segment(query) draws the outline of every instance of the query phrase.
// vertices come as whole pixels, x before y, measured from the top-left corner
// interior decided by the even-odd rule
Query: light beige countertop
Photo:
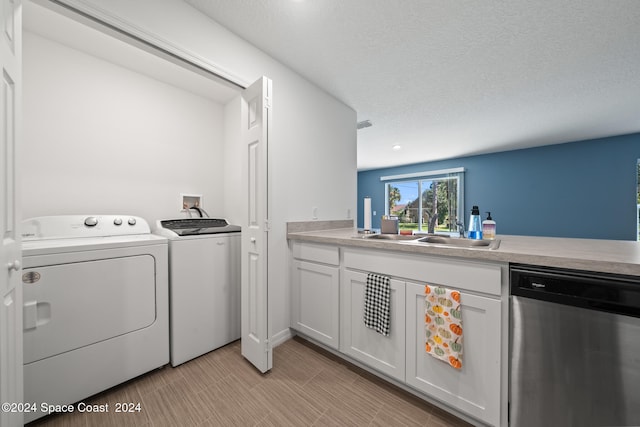
[[[388,241],[363,238],[355,227],[324,229],[320,226],[311,226],[312,231],[301,222],[288,227],[288,240],[323,243],[346,247],[355,247],[462,258],[473,260],[517,263],[640,276],[640,242],[630,241],[523,236],[499,235],[495,238],[500,240],[500,248],[493,250],[482,248],[463,248],[447,247],[410,241]],[[344,225],[341,221],[327,222],[327,226]]]

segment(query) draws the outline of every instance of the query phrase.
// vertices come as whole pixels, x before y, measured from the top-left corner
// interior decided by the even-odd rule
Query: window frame
[[[389,189],[391,184],[403,182],[417,182],[418,186],[418,210],[420,213],[418,216],[418,233],[425,233],[429,228],[423,229],[422,214],[422,200],[423,198],[422,181],[431,181],[441,179],[454,179],[458,181],[457,198],[457,217],[464,225],[464,216],[465,212],[464,203],[464,192],[465,186],[464,181],[465,167],[419,172],[406,174],[383,176],[379,178],[384,184],[385,215],[390,215],[389,208]],[[439,232],[434,233],[452,236],[458,236],[458,231]]]
[[[640,160],[639,158],[636,164],[636,183],[637,185],[636,194],[636,241],[640,242]]]

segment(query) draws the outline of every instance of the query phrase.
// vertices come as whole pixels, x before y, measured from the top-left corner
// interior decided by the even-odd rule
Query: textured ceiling
[[[640,132],[640,0],[482,0],[239,0],[184,0],[211,18],[304,76],[357,111],[359,120],[371,119],[373,126],[358,131],[358,168],[367,169],[636,132]],[[394,143],[403,146],[398,152],[391,149]]]

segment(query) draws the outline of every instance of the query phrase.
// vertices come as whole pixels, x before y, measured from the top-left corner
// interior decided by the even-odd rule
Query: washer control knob
[[[132,226],[136,224],[136,219],[132,217],[128,219],[128,224]]]
[[[87,217],[84,221],[84,225],[88,227],[93,227],[97,225],[98,224],[98,220],[96,217],[90,216],[92,217]]]
[[[122,225],[123,222],[121,218],[115,218],[113,222],[114,224],[114,225],[118,226]]]

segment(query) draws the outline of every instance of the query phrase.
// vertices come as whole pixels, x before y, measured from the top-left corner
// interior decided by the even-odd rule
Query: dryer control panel
[[[22,240],[33,240],[96,237],[102,237],[126,235],[149,234],[151,229],[148,224],[143,218],[130,215],[62,215],[58,216],[46,216],[27,219],[22,222]]]
[[[232,233],[241,231],[241,227],[236,225],[230,225],[226,219],[218,218],[190,218],[186,219],[182,219],[164,220],[158,221],[159,230],[166,229],[178,236],[206,235],[211,234]]]

